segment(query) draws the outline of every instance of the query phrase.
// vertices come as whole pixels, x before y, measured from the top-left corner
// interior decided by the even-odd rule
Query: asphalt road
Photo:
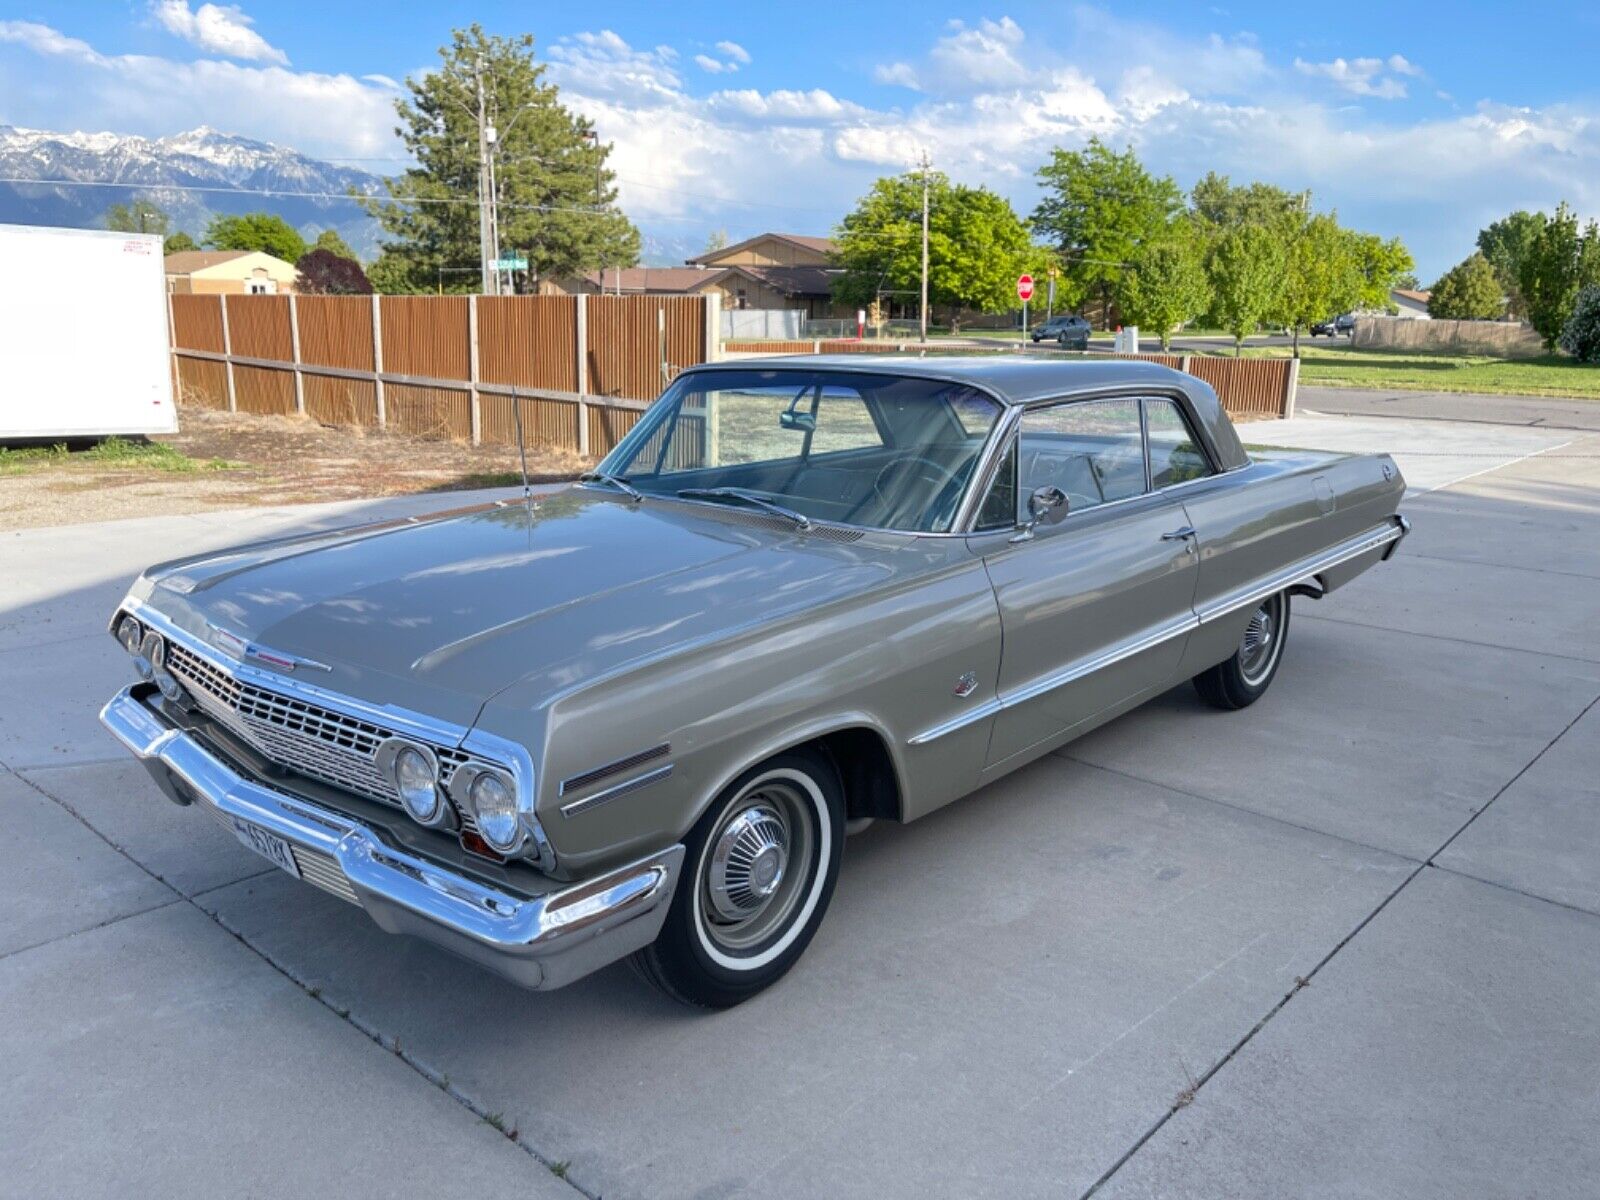
[[[1334,388],[1300,384],[1296,409],[1319,413],[1511,425],[1600,432],[1600,400],[1411,391]]]
[[[1239,714],[1204,709],[1185,685],[972,797],[906,827],[878,824],[849,842],[834,906],[799,967],[771,991],[726,1014],[693,1013],[661,998],[620,966],[555,994],[527,994],[423,944],[383,934],[359,911],[268,866],[204,816],[170,805],[96,725],[98,704],[132,676],[103,624],[134,573],[150,561],[345,517],[352,507],[219,513],[0,534],[0,1063],[0,1191],[33,1197],[327,1194],[594,1197],[971,1197],[1592,1196],[1600,1165],[1600,653],[1600,436],[1401,419],[1316,418],[1293,435],[1392,446],[1407,477],[1436,488],[1406,503],[1416,528],[1394,559],[1320,602],[1296,602],[1281,671],[1264,699]],[[438,498],[411,498],[367,509],[414,512]],[[1429,457],[1446,437],[1459,466]]]

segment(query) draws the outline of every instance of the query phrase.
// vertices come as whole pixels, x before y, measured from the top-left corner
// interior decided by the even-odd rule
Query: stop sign
[[[1016,287],[1018,297],[1023,301],[1030,300],[1034,292],[1034,282],[1031,274],[1022,274],[1018,279]]]

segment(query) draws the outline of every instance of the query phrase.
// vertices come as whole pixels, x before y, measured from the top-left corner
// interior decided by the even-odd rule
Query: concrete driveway
[[[1415,531],[1395,559],[1322,603],[1298,602],[1283,667],[1269,695],[1243,714],[1202,709],[1186,685],[976,796],[908,827],[877,826],[850,841],[834,907],[802,963],[782,984],[738,1010],[710,1015],[667,1003],[620,966],[556,994],[525,994],[422,944],[383,935],[358,912],[265,866],[207,820],[167,804],[96,726],[95,709],[130,673],[101,627],[132,574],[149,561],[340,515],[326,510],[219,514],[0,535],[0,928],[1,1181],[27,1196],[250,1194],[631,1196],[1591,1196],[1600,1170],[1600,480],[1600,437],[1575,432],[1542,449],[1476,432],[1480,472],[1409,500]],[[1353,421],[1316,435],[1382,443],[1391,421]],[[1422,470],[1427,428],[1406,432],[1408,477]]]

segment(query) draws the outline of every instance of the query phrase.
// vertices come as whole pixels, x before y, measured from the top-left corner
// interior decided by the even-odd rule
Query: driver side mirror
[[[1068,497],[1060,488],[1053,485],[1045,485],[1034,490],[1029,497],[1028,503],[1029,519],[1011,540],[1015,542],[1030,540],[1034,535],[1036,528],[1041,525],[1050,526],[1058,523],[1068,515],[1069,509]]]
[[[779,423],[781,428],[789,430],[797,430],[805,432],[814,432],[816,428],[816,414],[789,409],[780,413]]]

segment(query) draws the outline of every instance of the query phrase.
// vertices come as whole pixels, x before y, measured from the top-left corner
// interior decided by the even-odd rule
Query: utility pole
[[[489,158],[489,135],[486,113],[482,58],[475,63],[476,117],[478,136],[478,185],[481,275],[481,289],[484,294],[492,295],[496,293],[497,273],[492,235],[492,189]]]
[[[927,343],[928,309],[929,231],[929,173],[930,165],[927,150],[923,149],[920,162],[922,178],[921,249],[921,274],[919,314],[920,318],[920,339],[923,344]]]

